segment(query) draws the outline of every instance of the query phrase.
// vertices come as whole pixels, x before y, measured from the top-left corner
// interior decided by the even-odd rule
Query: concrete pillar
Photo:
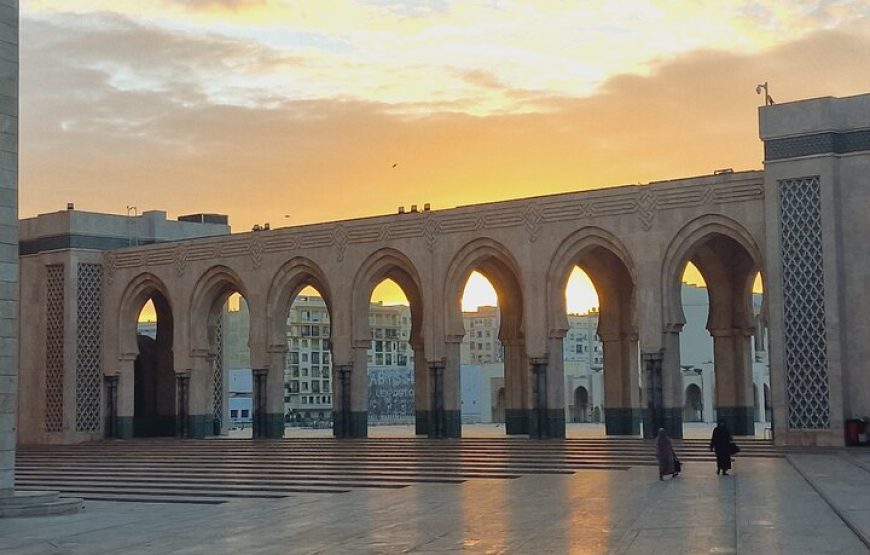
[[[176,414],[178,418],[186,417],[187,421],[184,427],[186,431],[183,437],[202,438],[213,434],[214,427],[213,414],[213,394],[212,363],[213,357],[207,352],[193,354],[190,360],[193,368],[176,373],[176,383],[177,391]],[[189,387],[186,396],[187,407],[182,407],[180,403],[183,399],[181,387]]]
[[[252,368],[252,439],[264,439],[267,437],[266,432],[266,412],[268,384],[268,369],[264,368]]]
[[[637,341],[625,334],[616,333],[602,335],[604,366],[604,410],[606,435],[636,435],[640,433],[641,412],[638,401]]]
[[[523,342],[518,340],[502,340],[504,351],[504,371],[506,404],[505,413],[505,421],[506,435],[517,435],[528,434],[529,404],[529,387],[530,375]]]
[[[176,400],[175,403],[176,408],[175,421],[175,435],[179,438],[188,438],[192,437],[191,423],[189,418],[190,414],[190,396],[191,374],[189,371],[185,372],[176,372],[175,377]]]
[[[718,420],[724,420],[733,435],[754,435],[754,401],[752,391],[751,332],[733,328],[710,330],[714,344],[714,360],[716,408]]]

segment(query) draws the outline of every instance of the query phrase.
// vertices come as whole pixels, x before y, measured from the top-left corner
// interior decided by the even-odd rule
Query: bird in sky
[[[392,166],[392,168],[396,168],[398,165],[398,163],[393,163]]]

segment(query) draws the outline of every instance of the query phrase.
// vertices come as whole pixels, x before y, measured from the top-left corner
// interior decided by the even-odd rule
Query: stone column
[[[187,420],[185,437],[198,438],[204,438],[209,435],[213,435],[214,430],[213,407],[213,355],[208,352],[197,352],[191,358],[192,368],[176,374],[176,383],[178,388],[184,387],[180,379],[187,378],[187,399],[186,416]],[[183,397],[179,396],[176,405],[176,415],[182,415],[182,409],[180,402]]]
[[[266,432],[267,426],[266,422],[268,381],[268,369],[262,368],[254,368],[252,372],[252,439],[263,439],[267,437]]]
[[[719,420],[724,420],[733,435],[754,435],[754,401],[752,393],[751,332],[733,328],[710,330],[714,344],[714,360],[716,408]]]
[[[644,425],[643,434],[645,438],[655,437],[659,428],[665,428],[670,437],[678,439],[682,438],[682,415],[679,337],[679,330],[664,331],[663,338],[665,346],[662,351],[643,353],[642,357],[644,388]]]
[[[18,202],[17,185],[18,119],[18,0],[0,0],[0,57],[2,61],[0,65],[0,499],[13,496],[15,450],[17,394],[18,388],[18,300],[19,296],[18,239]]]
[[[118,373],[117,392],[117,432],[116,437],[120,439],[126,439],[133,438],[135,434],[135,415],[134,382],[135,376],[134,371],[135,355],[126,355],[119,363],[120,368]]]
[[[425,358],[425,355],[422,343],[412,345],[414,352],[414,391],[415,413],[415,435],[427,435],[431,408],[429,377],[428,363]]]
[[[547,395],[547,437],[556,438],[564,438],[566,430],[566,403],[565,386],[563,341],[564,331],[561,335],[551,336],[548,340],[548,357],[546,361]]]
[[[505,421],[506,435],[517,435],[528,434],[529,406],[529,372],[523,342],[518,340],[503,340],[504,354],[504,370],[506,406],[505,411]]]
[[[176,437],[183,438],[190,438],[192,432],[189,419],[190,413],[190,372],[176,372],[175,379],[176,377]]]
[[[445,345],[446,358],[441,362],[434,365],[443,367],[443,408],[444,430],[442,437],[455,438],[461,437],[462,420],[461,415],[461,362],[460,358],[461,338],[451,337]]]
[[[335,412],[333,417],[334,425],[334,436],[338,438],[367,438],[368,392],[367,357],[367,350],[370,344],[369,340],[361,340],[352,348],[352,356],[353,362],[349,364],[335,364],[334,369],[334,389]]]
[[[604,369],[604,412],[606,435],[636,435],[640,433],[641,413],[638,402],[637,360],[636,339],[622,333],[602,334]]]
[[[546,358],[529,359],[530,366],[531,408],[528,412],[528,433],[531,438],[544,439],[554,437],[564,437],[564,407],[560,404],[557,409],[552,407],[552,400],[551,389],[561,386],[562,378],[550,377],[548,359]]]
[[[269,366],[266,378],[265,419],[265,438],[283,438],[285,429],[284,388],[284,373],[287,344],[269,346],[268,353]]]
[[[104,416],[104,437],[108,439],[119,438],[118,413],[118,387],[119,377],[116,373],[115,375],[108,375],[104,376],[104,408],[103,412]]]

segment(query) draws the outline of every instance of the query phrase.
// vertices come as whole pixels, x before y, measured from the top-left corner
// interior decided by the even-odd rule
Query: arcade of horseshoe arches
[[[242,294],[250,312],[250,354],[254,380],[254,438],[283,437],[287,313],[295,296],[308,285],[321,292],[330,312],[334,435],[363,438],[367,432],[366,350],[371,342],[368,314],[372,289],[387,277],[399,284],[411,304],[417,432],[432,437],[460,437],[460,345],[464,332],[459,298],[470,272],[479,271],[496,287],[501,315],[499,338],[505,349],[506,433],[545,438],[565,436],[562,341],[568,329],[564,289],[573,267],[580,266],[593,280],[600,298],[599,334],[604,350],[605,425],[608,436],[666,428],[674,438],[683,436],[679,336],[685,321],[680,300],[681,277],[688,261],[701,271],[710,292],[708,328],[714,340],[715,407],[736,434],[754,434],[750,342],[756,329],[750,299],[756,274],[764,276],[764,313],[769,335],[775,443],[842,446],[844,419],[870,414],[870,205],[870,94],[844,98],[821,98],[759,108],[760,132],[764,145],[764,171],[735,172],[431,211],[427,210],[319,224],[163,242],[120,248],[83,213],[71,211],[65,235],[22,221],[20,394],[19,442],[77,442],[107,437],[131,437],[146,429],[196,439],[222,431],[215,421],[217,336],[215,316],[232,293]],[[159,315],[149,378],[137,377],[137,316],[150,298]]]

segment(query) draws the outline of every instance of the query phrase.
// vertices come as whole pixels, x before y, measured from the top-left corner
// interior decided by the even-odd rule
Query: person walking
[[[660,481],[666,475],[671,475],[673,479],[678,476],[680,471],[678,466],[679,462],[674,451],[672,443],[664,428],[660,428],[656,440],[656,456],[658,461]]]
[[[728,472],[731,468],[731,456],[733,453],[733,438],[724,420],[720,420],[713,432],[709,447],[711,451],[715,451],[717,464],[717,474],[728,475]]]

